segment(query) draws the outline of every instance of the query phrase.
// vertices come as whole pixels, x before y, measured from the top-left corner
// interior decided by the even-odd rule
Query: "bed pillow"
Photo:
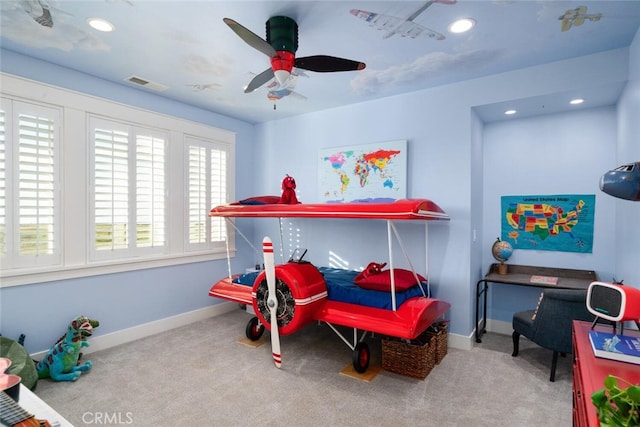
[[[237,203],[241,205],[258,205],[271,204],[275,204],[279,203],[280,196],[257,196],[241,200]]]
[[[374,268],[370,265],[354,279],[354,283],[358,286],[364,289],[388,292],[391,290],[391,270],[377,271],[386,264],[377,264],[379,268]],[[417,284],[416,280],[412,271],[408,270],[394,268],[395,288],[397,292],[403,292]],[[417,277],[422,282],[426,282],[425,278],[418,274]]]

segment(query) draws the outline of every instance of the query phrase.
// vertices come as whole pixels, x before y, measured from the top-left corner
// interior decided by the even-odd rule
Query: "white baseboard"
[[[142,338],[190,324],[208,318],[217,316],[238,309],[238,304],[229,302],[224,302],[189,312],[139,325],[134,327],[102,335],[91,337],[89,347],[83,348],[82,353],[87,354],[138,340]],[[31,354],[31,357],[38,360],[44,356],[50,350],[47,350]]]
[[[473,341],[475,338],[474,331],[470,336],[466,336],[455,334],[449,333],[448,338],[448,347],[453,348],[470,351],[473,346]]]
[[[475,344],[475,328],[469,336],[458,335],[454,334],[449,334],[448,343],[449,347],[465,350],[471,350]],[[511,335],[513,331],[512,323],[510,322],[500,321],[491,319],[487,319],[487,324],[485,330],[489,332],[506,335]]]
[[[512,335],[513,329],[512,322],[498,321],[499,320],[488,319],[487,324],[486,331],[506,335]]]

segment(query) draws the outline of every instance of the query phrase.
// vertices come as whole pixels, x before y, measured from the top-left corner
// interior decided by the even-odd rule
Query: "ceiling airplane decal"
[[[561,22],[561,31],[564,32],[569,30],[574,26],[579,26],[583,24],[587,20],[594,22],[598,21],[603,17],[602,13],[591,14],[587,14],[587,6],[581,6],[574,9],[570,9],[566,11],[563,15],[558,18]]]
[[[273,79],[278,83],[279,87],[287,88],[293,71],[295,76],[294,67],[305,70],[319,72],[333,72],[362,70],[367,66],[363,62],[325,55],[318,55],[296,58],[295,54],[298,48],[298,25],[293,19],[283,16],[270,17],[266,22],[266,40],[260,37],[232,19],[224,17],[223,21],[243,40],[252,47],[268,56],[272,66],[254,77],[244,90],[245,93],[249,93],[262,86]]]
[[[383,39],[389,38],[396,34],[405,37],[415,38],[422,35],[439,40],[445,40],[445,35],[413,22],[419,16],[433,4],[438,3],[451,5],[456,3],[458,0],[432,0],[427,2],[406,18],[401,18],[389,15],[372,12],[356,9],[352,9],[350,13],[370,24],[369,25],[385,32]]]
[[[24,9],[37,23],[41,25],[49,28],[53,27],[53,19],[51,14],[49,5],[45,1],[44,3],[40,0],[22,0],[22,4]]]

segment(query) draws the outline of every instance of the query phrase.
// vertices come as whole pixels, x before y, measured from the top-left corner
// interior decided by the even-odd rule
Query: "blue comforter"
[[[354,279],[360,273],[356,271],[325,267],[317,267],[320,272],[325,278],[329,300],[355,304],[385,309],[392,309],[391,293],[379,291],[369,290],[361,288],[354,283]],[[396,306],[400,307],[403,302],[410,298],[423,295],[420,285],[416,285],[403,292],[396,292]],[[259,272],[253,272],[240,275],[233,281],[243,285],[252,286]],[[426,295],[426,283],[423,282],[422,286],[425,290]]]

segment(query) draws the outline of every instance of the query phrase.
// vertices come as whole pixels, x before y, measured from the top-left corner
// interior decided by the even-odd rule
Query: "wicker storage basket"
[[[418,339],[424,339],[424,344],[416,343],[408,343],[394,339],[382,338],[382,368],[385,370],[414,378],[423,379],[428,375],[435,365],[435,341],[431,338],[421,335]]]
[[[438,322],[427,329],[424,334],[428,336],[435,341],[435,363],[439,364],[446,355],[448,350],[448,337],[447,322]]]

